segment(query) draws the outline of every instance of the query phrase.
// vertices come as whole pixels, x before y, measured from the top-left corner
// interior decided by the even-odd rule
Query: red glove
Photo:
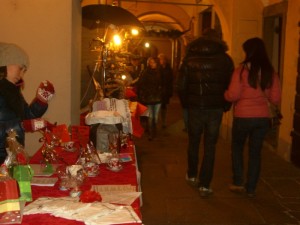
[[[26,132],[34,132],[40,130],[47,129],[52,131],[52,128],[56,125],[50,123],[44,119],[40,118],[36,118],[38,119],[24,120],[23,120],[22,124],[25,131]]]
[[[47,80],[46,80],[42,82],[41,82],[37,90],[36,96],[38,99],[39,100],[44,103],[48,103],[51,100],[55,93],[54,87],[52,83]]]

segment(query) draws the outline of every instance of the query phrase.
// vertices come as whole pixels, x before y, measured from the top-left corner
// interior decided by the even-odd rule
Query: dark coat
[[[231,104],[224,100],[224,93],[229,84],[234,67],[233,61],[227,53],[226,55],[227,47],[224,42],[218,40],[201,37],[192,42],[187,48],[187,53],[180,68],[177,83],[178,93],[183,106],[188,108],[211,109],[224,108],[224,112],[229,109]]]
[[[168,64],[167,63],[165,67],[162,67],[161,65],[160,70],[162,78],[162,104],[168,104],[171,97],[172,97],[173,93],[173,71],[170,65]]]
[[[143,104],[146,105],[152,105],[156,104],[161,103],[162,99],[162,77],[159,69],[152,69],[148,67],[142,72],[142,73],[139,80],[137,84],[137,91],[138,101]]]
[[[32,119],[41,117],[46,111],[48,107],[48,104],[43,104],[36,99],[29,105],[25,100],[21,92],[20,87],[8,81],[8,80],[4,78],[0,80],[0,157],[4,158],[6,154],[5,145],[6,147],[7,130],[14,129],[17,133],[17,139],[20,144],[24,145],[25,139],[24,129],[22,127],[21,122],[26,119]]]

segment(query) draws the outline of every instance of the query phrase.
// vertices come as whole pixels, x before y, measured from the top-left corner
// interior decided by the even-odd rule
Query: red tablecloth
[[[111,184],[121,185],[126,184],[135,185],[138,191],[137,171],[136,162],[133,144],[129,142],[127,147],[121,149],[121,153],[125,153],[130,154],[133,161],[123,163],[123,169],[118,172],[113,172],[107,169],[105,164],[100,164],[100,174],[96,177],[88,177],[87,179],[81,187],[82,190],[90,190],[92,185],[100,185]],[[73,220],[69,220],[52,216],[49,214],[36,214],[32,215],[23,215],[22,225],[51,225],[55,224],[74,225],[81,225],[85,223],[80,222]],[[54,187],[50,187],[32,186],[32,195],[34,201],[36,198],[48,196],[51,197],[58,197],[69,196],[69,192],[59,190],[57,182]],[[65,151],[59,147],[56,151],[66,162],[70,164],[74,164],[78,157],[78,152],[72,153]],[[30,161],[31,164],[39,164],[42,160],[41,148],[32,158]],[[140,200],[136,199],[131,206],[141,219],[140,206]],[[135,224],[142,224],[140,223],[132,223]]]

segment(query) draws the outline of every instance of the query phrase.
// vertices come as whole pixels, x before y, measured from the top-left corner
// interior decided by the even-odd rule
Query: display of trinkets
[[[79,196],[81,191],[80,192],[80,187],[83,183],[87,175],[82,165],[73,165],[69,166],[63,165],[59,167],[58,167],[56,171],[59,179],[59,189],[63,191],[70,190],[70,196],[75,197]]]
[[[44,142],[42,149],[42,155],[44,159],[44,163],[47,164],[63,162],[63,163],[67,164],[57,153],[55,149],[56,148],[61,145],[61,140],[54,134],[48,130],[47,129],[44,133],[43,139],[42,137],[40,140],[40,142]]]
[[[81,152],[78,160],[77,163],[78,164],[82,165],[86,172],[88,177],[94,177],[98,175],[100,171],[99,165],[101,162],[101,160],[92,142],[91,142],[87,144],[85,148],[81,148]]]
[[[110,152],[112,153],[114,151],[119,152],[120,144],[120,133],[118,132],[112,132],[108,134],[109,151]]]
[[[73,141],[67,141],[69,142],[64,142],[63,144],[63,148],[65,151],[72,152],[76,151],[75,142]]]
[[[8,145],[8,155],[4,163],[4,167],[5,165],[9,170],[10,176],[16,180],[17,180],[20,192],[20,198],[18,198],[22,201],[32,201],[32,195],[31,186],[30,182],[33,176],[33,171],[29,164],[27,163],[29,162],[27,154],[24,149],[22,145],[17,141],[17,135],[16,131],[12,129],[8,131],[7,143]]]
[[[120,171],[123,167],[121,161],[121,160],[117,151],[115,150],[114,150],[110,153],[112,154],[108,157],[107,164],[107,169],[112,170],[110,171],[116,172]]]
[[[4,163],[0,168],[0,220],[0,224],[21,223],[22,221],[22,216],[21,203],[19,199],[19,188],[16,180],[9,176],[8,169]]]
[[[12,129],[8,131],[7,143],[9,148],[8,155],[8,156],[6,159],[5,163],[9,168],[14,166],[15,165],[27,165],[28,163],[28,158],[29,158],[22,145],[16,140],[17,135],[16,131]]]

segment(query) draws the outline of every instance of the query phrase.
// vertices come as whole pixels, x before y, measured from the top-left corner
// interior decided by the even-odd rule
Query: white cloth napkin
[[[79,198],[64,197],[62,198],[52,198],[40,198],[31,203],[25,207],[24,211],[24,215],[37,214],[42,213],[46,213],[50,214],[54,216],[72,220],[81,221],[88,225],[107,225],[112,224],[135,223],[141,223],[140,219],[131,206],[121,206],[115,205],[108,203],[97,202],[91,203],[85,203],[79,202]]]

